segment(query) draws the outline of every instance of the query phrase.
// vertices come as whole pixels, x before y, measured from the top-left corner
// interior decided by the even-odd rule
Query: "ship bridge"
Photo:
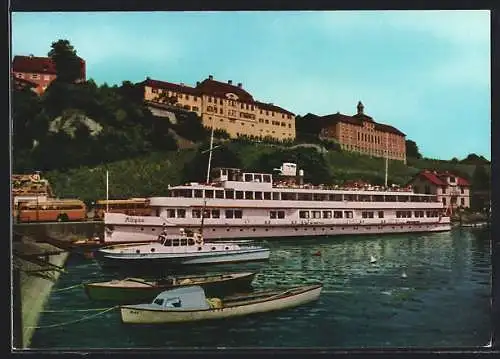
[[[212,181],[216,183],[220,183],[224,188],[245,189],[249,190],[254,189],[271,188],[273,182],[272,175],[268,173],[249,172],[236,168],[214,168],[212,171]]]

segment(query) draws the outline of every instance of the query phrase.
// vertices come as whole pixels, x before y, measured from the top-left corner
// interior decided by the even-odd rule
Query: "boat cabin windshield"
[[[163,245],[168,247],[175,246],[173,247],[186,246],[194,246],[195,244],[195,239],[191,237],[186,237],[182,238],[165,238],[163,242]]]

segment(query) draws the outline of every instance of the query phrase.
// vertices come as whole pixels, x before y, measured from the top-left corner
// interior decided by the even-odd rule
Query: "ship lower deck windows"
[[[255,199],[257,200],[261,200],[263,199],[262,194],[262,192],[255,192]]]
[[[321,211],[312,211],[312,218],[316,219],[321,218]]]
[[[439,216],[439,212],[437,211],[426,211],[426,217],[430,218],[434,217],[438,217]]]
[[[220,218],[220,210],[212,210],[211,213],[212,218],[216,218],[216,219]]]
[[[245,191],[245,199],[253,199],[253,192],[251,191]]]
[[[264,199],[265,200],[271,200],[271,193],[269,192],[265,192],[263,193]]]
[[[236,199],[243,199],[243,191],[237,191],[235,192],[236,196]]]
[[[203,196],[203,191],[201,190],[194,190],[194,197],[197,198],[202,198]]]
[[[272,199],[275,200],[280,200],[280,192],[272,192]]]
[[[309,217],[309,211],[299,211],[299,218],[304,219],[308,219]]]
[[[378,218],[384,218],[384,211],[378,211]]]
[[[424,211],[414,211],[414,216],[417,218],[423,218],[424,216]]]
[[[180,218],[185,218],[186,216],[186,210],[184,209],[177,209],[177,217]]]
[[[326,219],[332,218],[332,212],[330,211],[323,211],[323,218]]]
[[[288,192],[282,192],[281,195],[281,200],[296,200],[297,198],[296,193]]]
[[[205,197],[208,198],[214,198],[214,191],[212,190],[205,190]]]
[[[374,218],[374,212],[372,211],[362,211],[362,218]]]
[[[224,197],[224,191],[220,190],[216,190],[215,193],[215,197],[221,199],[225,198]]]
[[[201,218],[201,211],[197,209],[193,209],[195,210],[192,210],[192,218]]]
[[[396,211],[396,217],[399,218],[411,218],[412,216],[412,212],[410,211]]]
[[[234,199],[234,191],[232,190],[225,190],[225,198],[228,199]]]
[[[167,218],[175,218],[175,209],[167,209]]]
[[[334,211],[333,214],[334,218],[339,219],[339,218],[343,218],[343,212],[341,211]]]
[[[270,211],[270,219],[276,219],[276,218],[280,219],[284,219],[285,217],[285,212],[283,211]]]
[[[344,211],[344,217],[347,218],[353,218],[353,212],[351,211]]]
[[[242,210],[226,210],[225,213],[225,218],[230,219],[234,218],[239,219],[237,218],[242,218]]]

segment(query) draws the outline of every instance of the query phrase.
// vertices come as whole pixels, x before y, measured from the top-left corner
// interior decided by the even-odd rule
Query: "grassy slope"
[[[105,178],[106,169],[109,170],[110,192],[110,198],[140,197],[154,195],[165,195],[169,184],[173,185],[180,184],[182,171],[185,166],[189,166],[198,149],[188,149],[163,153],[153,153],[144,157],[120,161],[92,168],[85,167],[71,170],[65,174],[54,170],[44,175],[49,180],[58,196],[70,198],[76,197],[88,201],[105,198],[106,194]],[[376,179],[383,182],[385,172],[385,160],[380,158],[372,158],[354,153],[330,151],[324,155],[328,170],[333,182],[361,178]],[[458,164],[446,161],[408,159],[408,165],[398,161],[389,161],[388,176],[390,182],[404,184],[412,178],[419,170],[427,168],[431,169],[457,171],[471,176],[474,169],[473,165]],[[244,146],[238,154],[245,168],[252,167],[261,155],[275,151],[274,147],[263,144],[249,144]]]

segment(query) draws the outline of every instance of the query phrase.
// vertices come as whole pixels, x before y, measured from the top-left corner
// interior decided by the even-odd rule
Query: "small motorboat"
[[[216,294],[234,292],[241,289],[249,289],[256,273],[249,272],[245,273],[216,274],[193,276],[175,276],[154,280],[149,280],[142,278],[126,278],[122,280],[113,280],[104,282],[90,283],[85,283],[84,288],[87,295],[91,300],[106,301],[110,301],[129,304],[150,301],[165,290],[195,285],[201,286],[207,293]]]
[[[192,286],[165,291],[159,294],[152,302],[147,304],[127,305],[119,306],[122,323],[139,324],[153,324],[185,322],[219,319],[242,316],[291,308],[317,300],[322,290],[322,284],[317,285],[301,286],[285,289],[249,293],[244,295],[232,296],[222,298],[207,298],[203,289],[199,286]]]
[[[122,265],[129,266],[135,264],[157,265],[168,266],[235,263],[258,261],[264,261],[269,259],[270,250],[259,246],[249,245],[242,245],[234,243],[225,242],[221,243],[204,243],[203,236],[199,233],[193,233],[189,235],[182,229],[180,229],[180,235],[174,238],[167,236],[165,232],[160,235],[157,242],[145,244],[132,244],[118,245],[102,248],[97,251],[96,259],[101,262],[104,266],[118,266]]]

